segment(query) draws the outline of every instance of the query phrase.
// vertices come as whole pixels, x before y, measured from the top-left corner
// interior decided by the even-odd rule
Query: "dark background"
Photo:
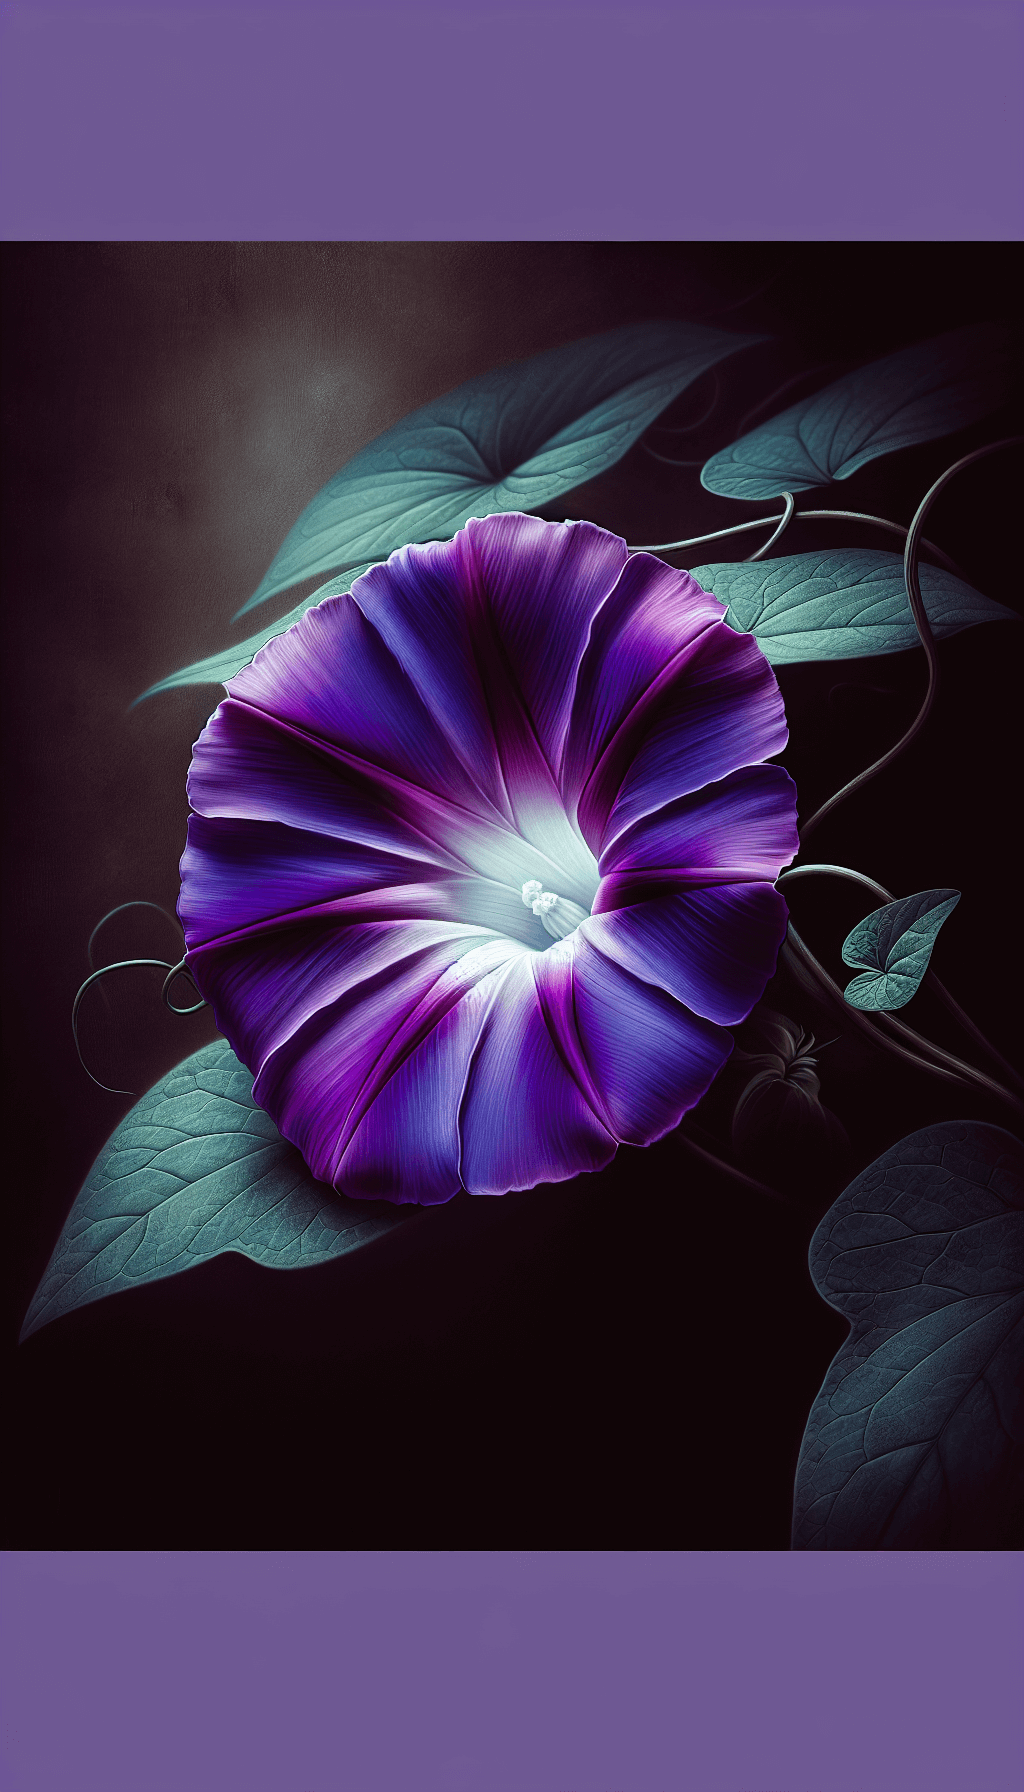
[[[755,1195],[694,1160],[675,1136],[573,1183],[433,1210],[354,1258],[298,1273],[262,1270],[235,1254],[68,1315],[17,1348],[17,1330],[76,1191],[131,1099],[97,1090],[77,1063],[68,1023],[91,929],[108,908],[137,897],[175,908],[191,745],[221,693],[215,686],[175,691],[128,710],[148,684],[290,608],[309,583],[231,625],[305,503],[344,460],[409,410],[498,362],[646,316],[698,318],[773,337],[723,366],[721,396],[706,426],[647,437],[658,452],[701,460],[730,439],[744,412],[798,370],[822,369],[780,405],[861,360],[970,320],[1012,316],[1020,251],[998,244],[101,244],[16,245],[5,250],[6,969],[5,1544],[12,1547],[492,1547],[787,1548],[794,1465],[808,1408],[847,1327],[813,1292],[805,1255],[814,1224],[851,1172],[928,1120],[971,1116],[1013,1126],[998,1104],[903,1070],[844,1035],[821,1057],[823,1095],[851,1134],[852,1162],[814,1177],[794,1166],[790,1206]],[[935,967],[992,1040],[1016,1057],[1019,995],[1010,937],[1023,631],[1004,623],[967,631],[942,646],[943,692],[926,731],[899,762],[819,830],[811,856],[859,867],[897,893],[948,885],[965,892],[936,949]],[[899,736],[921,700],[922,655],[781,669],[802,816]],[[587,517],[639,543],[670,539],[766,512],[705,493],[694,468],[668,466],[636,446],[617,467],[544,513]],[[83,1010],[82,1047],[97,1076],[141,1091],[212,1036],[211,1018],[166,1015],[150,972],[111,977]],[[927,529],[985,593],[1018,609],[1019,455],[1002,453],[965,472],[936,506]],[[960,453],[1021,428],[1017,404],[957,436],[881,460],[803,503],[868,510],[906,524],[931,480]],[[839,945],[870,902],[817,880],[791,893],[796,925],[839,977]],[[104,930],[101,956],[176,956],[169,923],[136,909]],[[899,544],[855,525],[795,524],[779,550]],[[781,976],[766,998],[828,1038],[838,1030]],[[971,1050],[923,994],[908,1019],[969,1057]],[[711,394],[703,381],[662,421],[685,429]],[[678,555],[680,565],[746,555],[753,538]],[[724,1117],[711,1098],[699,1116],[713,1133]],[[998,1532],[958,1543],[1005,1544]]]

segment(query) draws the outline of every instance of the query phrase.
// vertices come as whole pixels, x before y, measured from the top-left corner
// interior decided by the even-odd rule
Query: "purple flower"
[[[622,1141],[643,1146],[669,1131],[706,1091],[733,1047],[728,1027],[748,1015],[774,969],[787,909],[772,884],[797,847],[794,785],[783,769],[763,762],[787,742],[783,703],[772,671],[753,639],[726,626],[723,606],[689,577],[586,522],[559,524],[508,513],[471,521],[448,542],[403,548],[271,641],[237,677],[196,744],[188,785],[191,808],[179,906],[191,970],[223,1033],[255,1077],[254,1095],[319,1178],[353,1197],[438,1204],[461,1190],[495,1195],[603,1167]]]

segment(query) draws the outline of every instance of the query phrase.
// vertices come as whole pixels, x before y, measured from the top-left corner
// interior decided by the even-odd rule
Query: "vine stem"
[[[184,1008],[178,1008],[170,1001],[170,989],[177,976],[184,974],[189,976],[198,994],[198,987],[187,962],[187,954],[177,964],[170,968],[162,987],[162,1000],[172,1013],[179,1015],[187,1015],[198,1011],[207,1005],[206,998],[201,998],[199,1002]]]
[[[1024,1081],[1016,1070],[987,1038],[959,1005],[931,969],[926,972],[924,982],[943,1003],[963,1028],[974,1040],[1001,1068],[1008,1077],[1019,1089],[1024,1090]],[[777,882],[777,887],[800,878],[815,875],[829,875],[856,883],[886,903],[896,900],[892,893],[868,876],[850,868],[827,864],[812,864],[794,867],[782,873]],[[960,1062],[927,1041],[921,1042],[950,1062]],[[893,1020],[892,1024],[911,1037],[911,1030]]]
[[[979,1086],[1008,1104],[1018,1116],[1024,1115],[1024,1104],[984,1073],[935,1047],[908,1028],[886,1016],[878,1016],[888,1024],[885,1032],[846,1002],[842,991],[811,952],[790,922],[782,951],[785,962],[792,967],[800,966],[843,1013],[845,1018],[876,1046],[886,1050],[912,1065],[948,1082]],[[891,1034],[904,1038],[933,1056],[923,1057],[898,1042]],[[806,979],[797,973],[797,979],[806,987]]]
[[[87,943],[87,960],[90,972],[94,969],[93,956],[93,946],[97,936],[108,921],[117,914],[131,908],[144,906],[155,910],[169,920],[174,927],[180,931],[180,923],[161,905],[146,899],[136,899],[117,905],[105,914],[92,930]],[[109,1013],[110,1005],[105,989],[101,988],[100,992],[105,1006]]]
[[[96,1085],[108,1092],[136,1096],[137,1092],[104,1084],[89,1070],[82,1055],[78,1034],[78,1016],[82,1000],[87,990],[110,972],[128,968],[159,967],[168,973],[162,987],[162,999],[171,1012],[182,1015],[193,1013],[206,1005],[205,999],[190,1007],[181,1009],[174,1007],[169,998],[170,987],[175,977],[184,971],[188,974],[185,958],[173,966],[167,961],[150,958],[140,958],[135,960],[117,961],[93,971],[83,982],[76,994],[72,1009],[71,1024],[76,1051],[83,1069]]]
[[[991,443],[963,457],[946,470],[931,486],[920,503],[907,533],[904,555],[904,576],[909,604],[928,665],[928,680],[923,702],[908,730],[886,753],[842,787],[815,811],[800,831],[801,844],[839,804],[889,766],[921,732],[933,706],[939,687],[939,667],[938,650],[927,616],[920,586],[918,565],[924,520],[939,494],[960,470],[1003,448],[1019,445],[1024,438],[1017,436]]]
[[[94,970],[92,952],[92,948],[98,934],[106,923],[115,915],[130,908],[145,906],[154,909],[168,919],[177,931],[181,931],[180,924],[174,916],[163,906],[147,899],[135,899],[118,905],[106,913],[92,930],[87,943],[87,958],[90,971]]]
[[[841,510],[816,510],[798,511],[794,510],[730,526],[724,529],[676,542],[626,547],[629,554],[644,552],[661,553],[697,545],[775,524],[775,533],[759,552],[763,555],[789,522],[807,520],[845,520],[866,523],[898,535],[905,540],[909,532],[908,528],[883,518],[866,513]],[[922,537],[920,546],[955,576],[964,577],[962,569],[934,543]],[[671,462],[680,465],[704,464],[696,462]],[[792,494],[782,494],[789,500]],[[657,455],[660,460],[669,458]]]
[[[712,369],[713,391],[710,403],[704,412],[694,421],[679,425],[652,424],[651,428],[665,434],[682,434],[691,433],[705,423],[711,416],[718,402],[721,388],[719,375],[717,370]]]
[[[646,441],[641,441],[640,445],[644,452],[659,462],[673,466],[689,467],[698,466],[703,466],[705,458],[691,459],[681,459],[677,457],[664,455],[650,446]]]
[[[71,1021],[73,1036],[80,1063],[88,1076],[99,1087],[109,1092],[135,1096],[136,1092],[103,1084],[89,1069],[82,1055],[78,1034],[78,1015],[82,1000],[88,988],[113,970],[151,966],[169,970],[174,968],[166,961],[146,958],[126,961],[118,961],[94,971],[84,980],[74,999]]]
[[[772,1187],[751,1177],[741,1170],[700,1146],[680,1127],[678,1135],[689,1150],[706,1163],[723,1172],[751,1191],[770,1198],[780,1204],[791,1206],[796,1205],[791,1199]]]
[[[794,387],[809,380],[818,374],[826,373],[843,364],[834,361],[820,364],[792,375],[766,397],[761,399],[743,415],[735,426],[734,443],[740,440],[746,432],[751,421]]]
[[[747,557],[746,563],[756,562],[766,556],[769,550],[781,536],[793,517],[795,508],[795,500],[793,494],[787,491],[783,495],[785,507],[774,531],[765,543],[753,553]]]
[[[796,513],[799,519],[840,520],[859,521],[895,534],[905,541],[910,528],[872,514],[844,510],[816,509]],[[935,544],[922,536],[920,546],[955,576],[966,579],[966,573],[956,562]]]

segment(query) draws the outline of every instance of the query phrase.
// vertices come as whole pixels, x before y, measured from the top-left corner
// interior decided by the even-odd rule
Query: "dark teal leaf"
[[[938,931],[960,899],[960,892],[950,889],[935,889],[894,901],[871,913],[850,932],[841,950],[844,963],[868,973],[852,980],[844,992],[846,1001],[856,1009],[890,1011],[904,1007],[917,991],[925,975]]]
[[[728,605],[726,622],[739,632],[753,633],[767,659],[774,665],[816,660],[832,660],[885,654],[917,647],[919,637],[907,599],[902,556],[876,549],[838,549],[823,553],[807,553],[764,562],[712,564],[691,569],[695,581]],[[1013,611],[984,596],[946,570],[922,564],[919,571],[926,612],[934,634],[940,639],[986,621],[1019,620]]]
[[[220,683],[224,684],[253,659],[256,652],[270,640],[286,631],[309,609],[330,596],[347,593],[356,579],[377,562],[371,561],[352,568],[328,581],[283,616],[248,638],[166,677],[151,686],[136,699],[132,707],[154,694],[176,687]]]
[[[180,1272],[225,1251],[235,1251],[261,1264],[285,1269],[316,1265],[370,1243],[420,1211],[415,1207],[349,1200],[311,1177],[298,1150],[283,1140],[272,1121],[252,1100],[252,1077],[220,1038],[181,1063],[139,1100],[102,1150],[77,1197],[23,1324],[23,1339],[62,1314],[113,1293]]]
[[[258,588],[239,614],[312,575],[371,559],[381,559],[408,543],[448,538],[470,518],[498,512],[534,510],[611,467],[670,402],[714,363],[763,338],[675,320],[624,326],[488,371],[410,414],[359,452],[313,499],[287,537]]]
[[[997,1545],[1024,1487],[1024,1424],[1019,1373],[1024,1323],[1024,1202],[1020,1142],[999,1127],[968,1121],[949,1121],[923,1128],[890,1149],[854,1180],[821,1221],[810,1244],[809,1263],[814,1284],[824,1299],[851,1321],[851,1333],[832,1362],[808,1419],[797,1466],[792,1547],[802,1549],[969,1548]]]
[[[709,459],[701,473],[701,483],[712,492],[752,501],[811,488],[847,478],[875,457],[950,434],[969,425],[1001,405],[1007,396],[1011,361],[1011,333],[1001,325],[978,324],[957,329],[889,355],[855,371],[777,415]]]

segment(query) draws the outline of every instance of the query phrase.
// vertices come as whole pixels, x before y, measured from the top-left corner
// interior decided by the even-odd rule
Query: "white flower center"
[[[550,891],[544,891],[540,880],[528,880],[522,887],[522,898],[524,905],[531,908],[534,915],[540,919],[547,933],[556,940],[565,939],[586,918],[588,912],[575,903]]]

